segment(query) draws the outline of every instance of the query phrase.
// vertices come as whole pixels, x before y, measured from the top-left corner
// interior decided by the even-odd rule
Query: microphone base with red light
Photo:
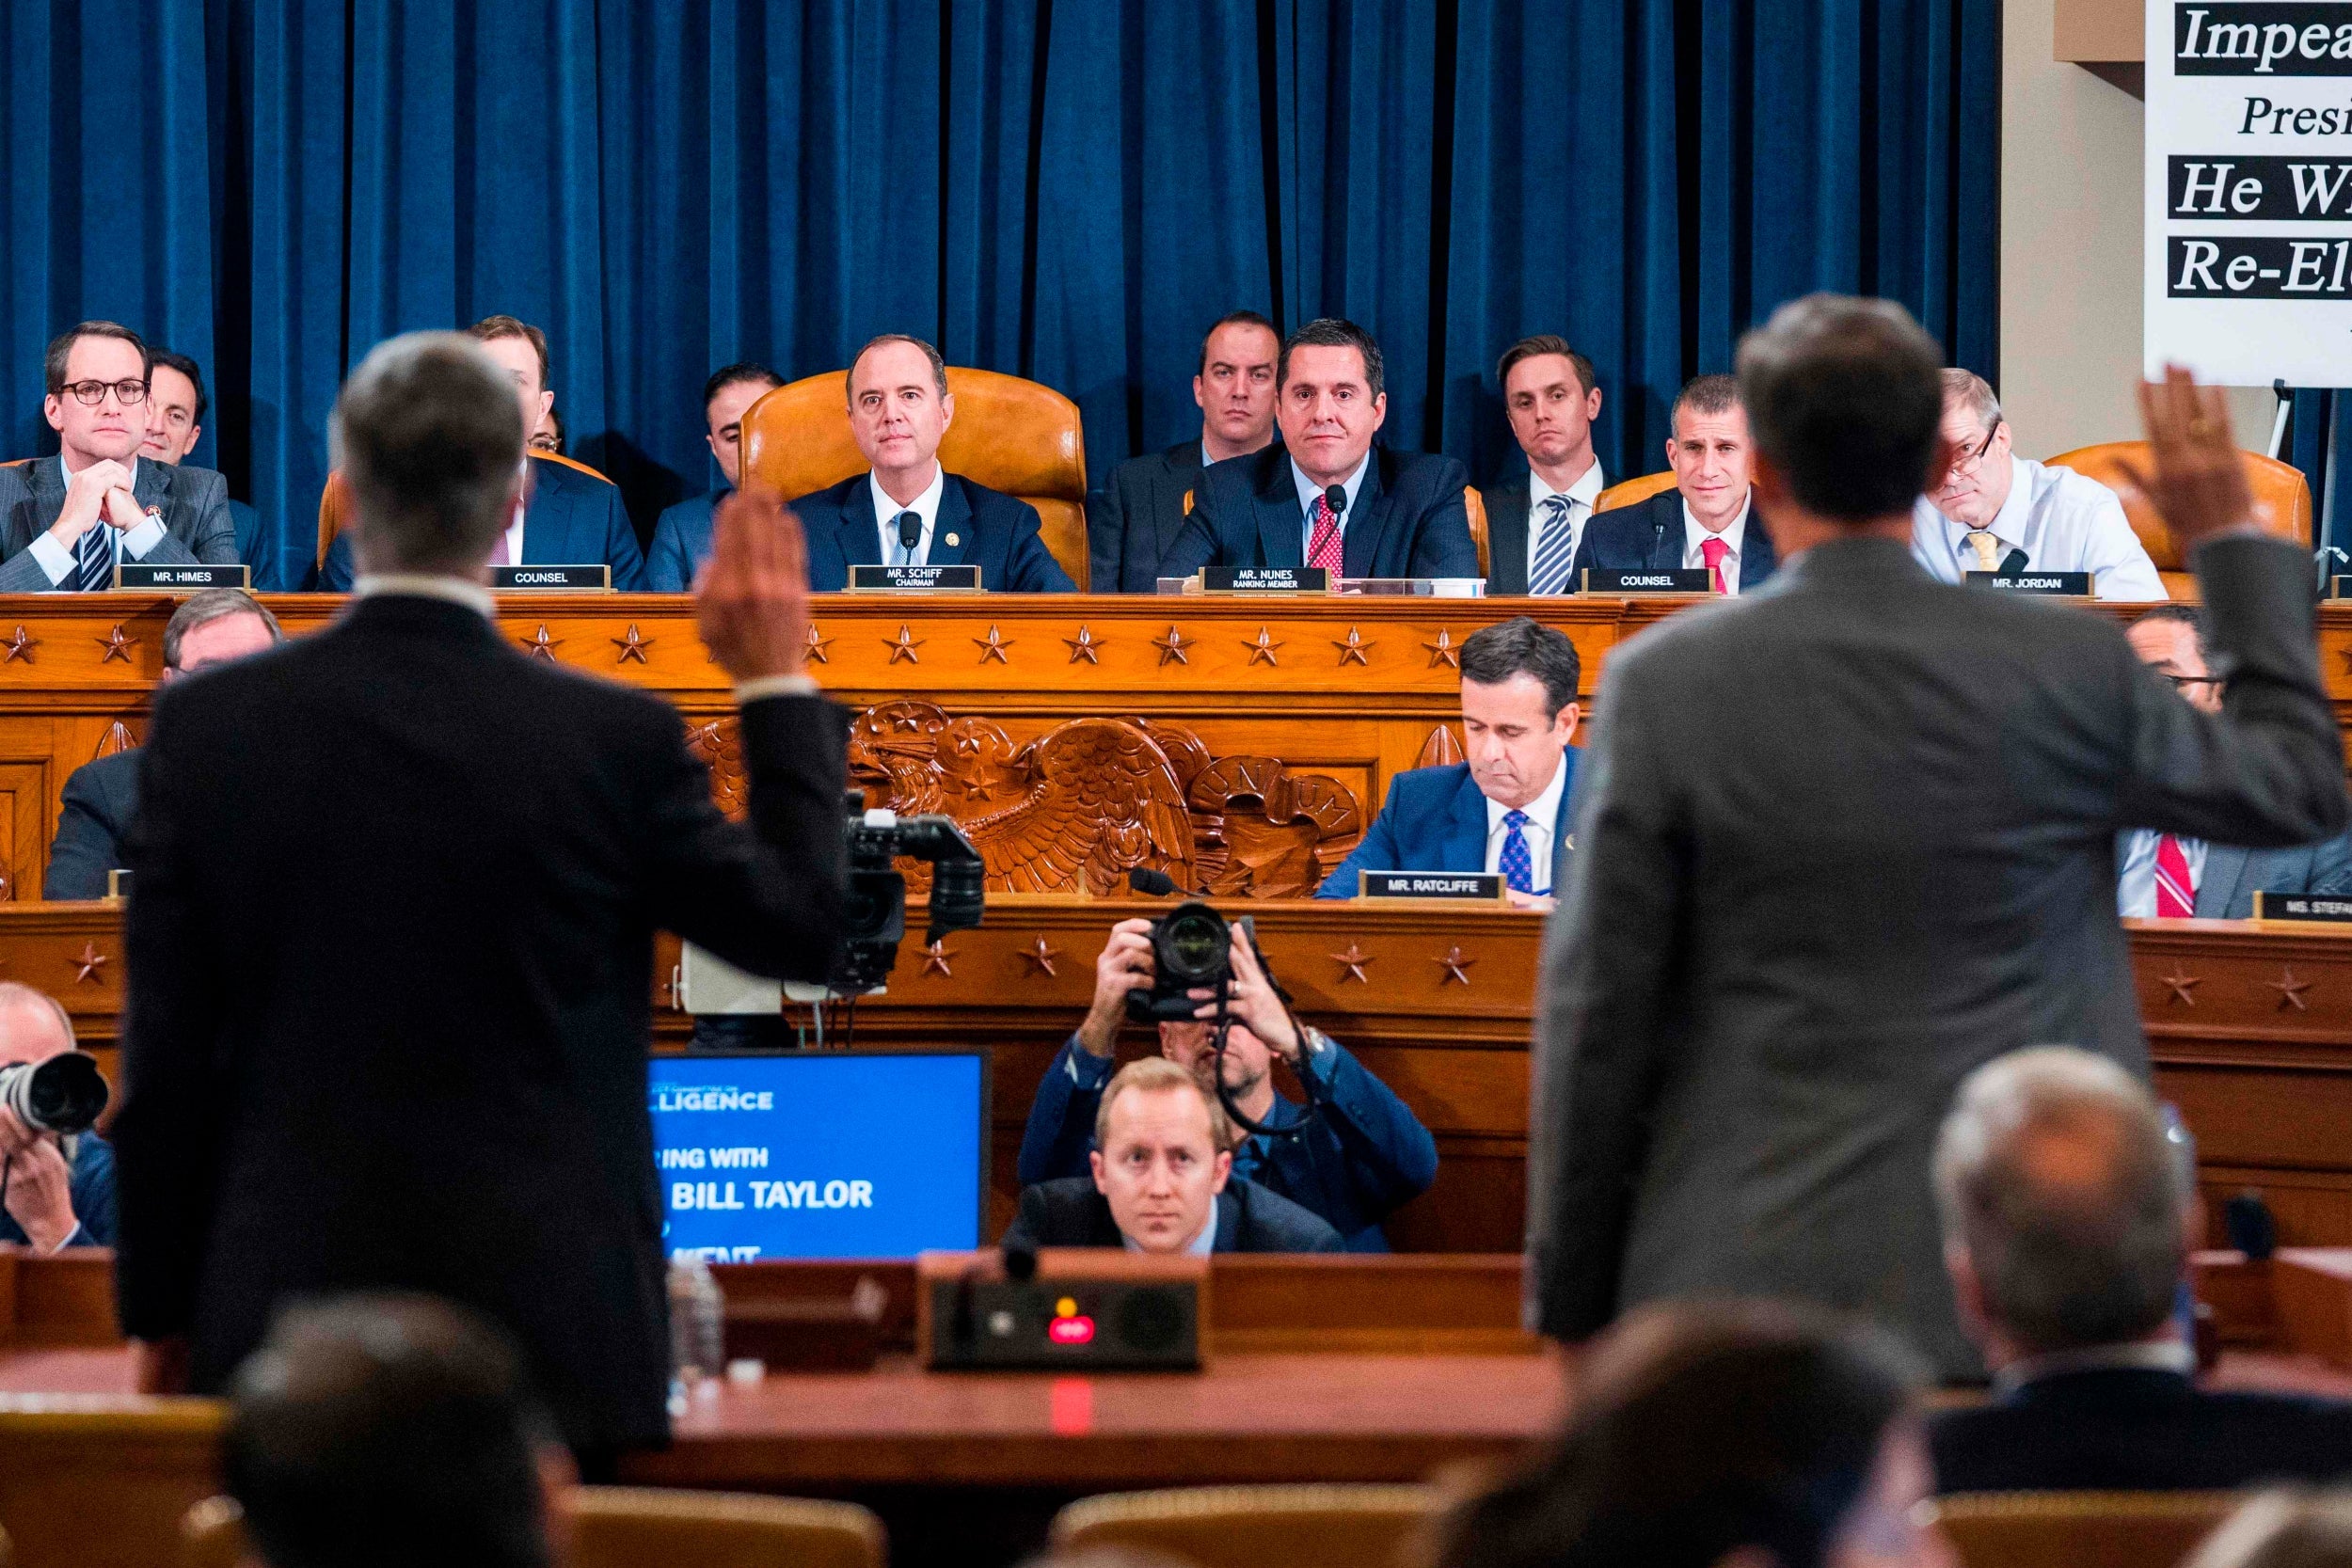
[[[1206,1337],[1207,1260],[1191,1257],[1167,1258],[1098,1249],[1044,1249],[1035,1254],[1034,1271],[1025,1278],[1009,1277],[1000,1252],[926,1254],[917,1261],[917,1337],[920,1358],[932,1370],[1199,1370]]]

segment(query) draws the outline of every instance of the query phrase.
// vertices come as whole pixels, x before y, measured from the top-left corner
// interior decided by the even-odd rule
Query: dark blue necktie
[[[1530,819],[1524,812],[1515,809],[1506,812],[1503,820],[1506,832],[1499,860],[1499,868],[1504,877],[1508,889],[1524,894],[1533,894],[1533,864],[1530,849],[1522,830]]]
[[[111,587],[113,558],[109,526],[102,520],[92,523],[77,540],[72,589],[76,592],[96,592]]]

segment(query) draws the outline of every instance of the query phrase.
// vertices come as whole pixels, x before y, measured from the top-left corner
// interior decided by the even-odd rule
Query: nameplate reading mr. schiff
[[[1240,568],[1210,566],[1202,569],[1203,592],[1216,594],[1279,594],[1327,593],[1329,572],[1318,567],[1270,567]]]
[[[2280,893],[2259,891],[2253,895],[2254,919],[2263,922],[2284,922],[2335,925],[2352,925],[2352,897],[2320,895]]]
[[[611,592],[611,567],[605,563],[584,564],[548,565],[494,565],[489,568],[489,587],[498,592]]]
[[[1968,585],[2016,593],[2058,596],[2090,597],[2093,591],[2093,574],[2088,572],[2024,573],[2010,575],[1990,572],[1975,571],[1964,574]]]
[[[1359,895],[1370,898],[1438,899],[1500,903],[1504,897],[1504,878],[1499,873],[1461,873],[1367,870],[1360,871]]]
[[[1673,594],[1704,594],[1712,591],[1708,573],[1704,569],[1618,569],[1586,568],[1581,585],[1585,593],[1616,595]]]
[[[969,563],[931,565],[855,564],[850,567],[849,590],[852,592],[937,592],[978,593],[982,588],[979,566]]]
[[[246,564],[148,563],[124,562],[116,566],[114,587],[119,590],[184,592],[221,588],[248,589],[251,571]]]

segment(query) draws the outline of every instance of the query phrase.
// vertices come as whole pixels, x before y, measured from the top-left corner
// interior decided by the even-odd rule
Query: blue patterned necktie
[[[1545,516],[1538,538],[1537,555],[1530,574],[1529,592],[1535,595],[1556,595],[1567,593],[1574,551],[1573,528],[1568,499],[1555,494],[1545,499]]]
[[[75,592],[95,592],[110,587],[113,562],[109,525],[103,521],[92,522],[77,540],[72,588]]]
[[[1529,847],[1522,831],[1530,819],[1524,811],[1514,809],[1506,812],[1503,817],[1506,832],[1499,860],[1499,867],[1509,890],[1533,895],[1533,863]]]

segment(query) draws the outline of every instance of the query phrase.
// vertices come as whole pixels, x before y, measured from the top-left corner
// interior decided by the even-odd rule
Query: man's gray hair
[[[2170,1314],[2185,1261],[2184,1218],[2191,1178],[2177,1159],[2157,1106],[2142,1085],[2107,1059],[2066,1046],[2013,1052],[1980,1068],[1963,1082],[1938,1137],[1931,1167],[1947,1247],[1964,1246],[1983,1291],[1986,1312],[2023,1350],[2037,1354],[2125,1343],[2153,1333]]]
[[[273,612],[246,590],[228,588],[204,590],[190,596],[172,615],[162,638],[165,667],[174,670],[181,669],[181,651],[187,634],[204,625],[243,613],[258,617],[267,628],[273,643],[284,641],[282,630]]]
[[[349,486],[356,513],[355,540],[363,571],[470,575],[480,572],[499,533],[507,527],[524,460],[524,431],[513,383],[471,339],[454,332],[421,332],[395,337],[373,349],[345,383],[329,424],[333,466]]]
[[[1967,408],[1981,429],[1989,432],[2002,415],[2001,406],[1991,386],[1980,376],[1964,369],[1946,367],[1940,374],[1943,396],[1947,407],[1956,404]]]

